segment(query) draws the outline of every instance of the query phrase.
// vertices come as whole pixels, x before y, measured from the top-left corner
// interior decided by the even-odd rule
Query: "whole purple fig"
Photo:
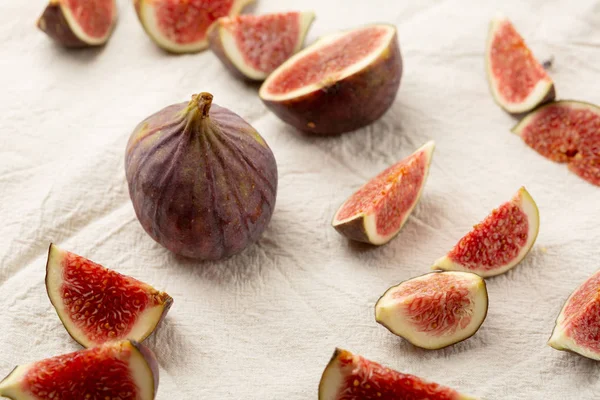
[[[238,115],[225,108],[212,104],[213,96],[207,92],[192,96],[191,102],[171,105],[145,119],[135,128],[127,144],[125,166],[130,196],[139,221],[148,234],[159,243],[176,254],[202,260],[217,260],[240,252],[260,237],[270,221],[275,204],[277,185],[277,167],[273,153],[258,132]]]

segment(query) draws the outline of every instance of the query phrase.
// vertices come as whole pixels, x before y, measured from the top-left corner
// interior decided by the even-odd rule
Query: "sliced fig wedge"
[[[429,141],[411,155],[388,168],[365,184],[348,199],[342,205],[335,214],[332,225],[337,231],[350,239],[376,245],[385,244],[398,234],[419,200],[427,179],[430,165],[435,145],[434,141]]]
[[[397,94],[402,73],[402,60],[395,26],[390,25],[370,25],[325,36],[286,61],[270,75],[260,88],[259,95],[266,106],[285,122],[305,132],[320,134],[338,134],[358,129],[380,118],[391,106]]]
[[[52,244],[49,250],[47,265],[46,286],[49,297],[68,333],[84,347],[92,347],[106,342],[124,339],[131,339],[140,342],[144,340],[152,333],[171,307],[173,300],[169,295],[133,278],[117,273],[76,254],[63,250]]]
[[[423,379],[413,375],[401,373],[348,351],[337,348],[323,373],[319,387],[319,400],[407,400],[411,399],[420,400],[477,400],[473,397],[461,394],[455,390]]]
[[[167,51],[174,53],[190,53],[202,51],[208,47],[208,32],[213,23],[221,17],[238,15],[245,6],[256,0],[134,0],[135,8],[139,19],[148,36],[160,47]]]
[[[539,213],[536,203],[524,187],[521,187],[511,200],[494,209],[483,221],[473,227],[471,231],[463,237],[447,255],[439,259],[433,264],[432,269],[463,271],[472,272],[484,277],[489,277],[501,274],[516,266],[528,253],[536,240],[539,229]]]
[[[504,17],[496,17],[491,22],[487,40],[486,55],[487,75],[492,94],[496,102],[507,112],[516,115],[525,113],[546,102],[551,101],[555,98],[555,88],[552,80],[527,46],[524,40],[509,20]]]
[[[577,288],[568,298],[557,318],[555,326],[548,343],[552,347],[558,350],[570,351],[595,360],[600,360],[600,332],[599,328],[600,324],[600,271],[597,271]]]
[[[518,135],[532,148],[545,157],[555,162],[568,163],[569,169],[582,178],[595,185],[600,186],[600,106],[578,101],[565,100],[550,103],[539,108],[529,114],[511,130]]]
[[[58,356],[29,364],[18,366],[0,383],[0,397],[7,397],[14,400],[87,399],[153,400],[158,389],[159,377],[158,365],[152,352],[144,346],[132,341],[121,341],[111,343],[98,347]]]
[[[106,43],[111,35],[117,20],[117,10],[115,0],[51,0],[37,22],[37,27],[54,40],[64,46],[76,48],[102,45]]]
[[[260,15],[247,15],[220,18],[211,28],[209,32],[210,47],[227,68],[235,75],[244,79],[262,81],[276,68],[301,49],[307,32],[315,17],[313,12],[288,12]]]
[[[467,339],[476,333],[486,318],[488,306],[488,298],[486,284],[480,276],[467,272],[433,272],[403,282],[388,289],[375,305],[376,321],[384,326],[393,333],[407,340],[415,346],[427,349],[440,349]]]

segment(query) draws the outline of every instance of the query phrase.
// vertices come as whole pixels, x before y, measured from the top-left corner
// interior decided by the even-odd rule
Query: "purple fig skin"
[[[152,373],[154,384],[154,397],[156,397],[158,391],[159,383],[159,366],[156,358],[153,352],[147,347],[139,343],[134,341],[129,341],[132,345],[145,360]]]
[[[352,240],[361,242],[371,244],[370,240],[365,228],[364,220],[364,216],[363,216],[342,224],[334,226],[337,231],[344,236]]]
[[[296,98],[280,101],[262,99],[265,105],[281,119],[285,122],[304,132],[325,135],[336,135],[356,130],[370,124],[378,119],[390,108],[396,97],[399,88],[403,70],[403,64],[397,34],[394,34],[390,44],[373,63],[367,66],[360,71],[330,85]]]
[[[37,27],[44,32],[55,41],[64,46],[70,48],[80,48],[89,47],[90,45],[80,39],[75,35],[66,19],[59,3],[55,1],[50,1],[42,15],[37,22]]]
[[[277,187],[277,166],[272,151],[256,130],[235,113],[211,103],[212,95],[203,93],[194,97],[190,103],[182,103],[169,106],[144,120],[136,127],[129,140],[126,151],[125,166],[130,196],[139,221],[149,235],[172,252],[186,257],[204,260],[218,260],[239,253],[260,237],[270,221],[275,204]]]
[[[208,33],[209,47],[213,52],[225,66],[229,72],[237,78],[244,81],[251,82],[256,82],[256,80],[251,79],[239,71],[239,69],[234,65],[226,54],[222,42],[221,37],[219,33],[219,29],[221,28],[219,19],[217,20],[210,29]]]

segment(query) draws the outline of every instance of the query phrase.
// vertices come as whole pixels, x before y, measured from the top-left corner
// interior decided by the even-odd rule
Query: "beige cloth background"
[[[595,362],[551,349],[545,344],[561,305],[572,290],[600,266],[600,191],[560,166],[543,159],[508,131],[516,121],[497,108],[487,90],[483,55],[488,21],[498,10],[511,17],[541,60],[554,56],[552,73],[560,97],[600,103],[600,5],[592,0],[564,1],[440,1],[260,0],[255,12],[297,9],[315,11],[318,17],[307,39],[368,22],[397,23],[406,67],[398,98],[384,118],[366,129],[334,139],[300,136],[264,108],[253,88],[233,79],[210,52],[177,57],[163,53],[144,35],[129,1],[119,1],[120,22],[105,49],[70,52],[53,45],[33,25],[45,5],[44,0],[0,2],[0,194],[0,376],[17,364],[79,349],[63,329],[48,300],[43,283],[46,254],[49,241],[168,291],[176,299],[170,315],[148,344],[156,352],[162,369],[158,400],[183,399],[316,399],[319,377],[335,346],[340,346],[406,372],[417,374],[487,399],[590,399],[600,397],[599,366]],[[137,222],[127,192],[123,163],[125,144],[133,127],[143,118],[169,104],[184,101],[197,91],[212,91],[217,104],[231,108],[252,123],[270,144],[278,161],[281,182],[273,221],[260,242],[239,256],[220,263],[181,262],[151,240]],[[495,206],[508,199],[523,184],[538,202],[541,214],[541,232],[532,253],[513,271],[488,281],[490,304],[488,318],[474,338],[440,351],[419,351],[374,322],[373,304],[390,285],[428,271],[428,266]],[[437,141],[430,177],[421,201],[399,236],[385,247],[368,248],[351,244],[330,228],[330,220],[339,204],[367,179],[430,139]]]

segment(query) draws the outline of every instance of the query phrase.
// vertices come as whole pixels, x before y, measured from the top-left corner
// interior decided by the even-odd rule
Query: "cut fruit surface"
[[[558,350],[570,351],[595,360],[600,360],[600,331],[598,328],[600,325],[600,270],[589,278],[582,284],[570,295],[559,314],[553,331],[551,337],[548,342],[550,346]]]
[[[569,164],[569,169],[587,181],[600,187],[600,107],[588,103],[576,101],[557,101],[539,108],[526,116],[512,131],[517,134],[531,147],[544,157],[556,162],[565,162]]]
[[[168,294],[158,291],[149,285],[106,268],[85,258],[50,245],[47,265],[46,284],[49,297],[66,329],[73,338],[84,347],[92,347],[110,341],[129,339],[141,342],[151,334],[167,313],[173,301]]]
[[[455,390],[423,379],[416,376],[396,371],[342,349],[336,349],[322,376],[319,387],[319,400],[453,400],[475,400],[475,398],[461,394]]]
[[[211,48],[223,63],[233,72],[241,77],[253,80],[263,80],[276,68],[301,49],[307,31],[314,19],[314,12],[288,12],[262,15],[247,15],[221,18],[214,24],[209,33],[209,39]]]
[[[494,98],[501,107],[511,114],[519,114],[527,112],[533,109],[538,105],[554,99],[555,91],[553,82],[546,72],[541,64],[537,61],[521,36],[510,21],[504,17],[498,17],[491,20],[486,49],[486,60],[488,81]]]
[[[289,59],[273,72],[262,85],[259,94],[264,103],[284,121],[303,131],[321,134],[337,134],[357,129],[376,120],[391,106],[398,90],[402,73],[402,61],[395,27],[390,25],[370,25],[326,36]]]
[[[474,335],[486,318],[488,306],[488,297],[485,283],[480,276],[467,272],[434,272],[410,279],[388,289],[375,306],[376,320],[395,334],[404,338],[414,345],[426,349],[439,349],[457,343]]]
[[[339,208],[334,217],[332,224],[337,231],[351,239],[377,245],[385,244],[393,238],[401,229],[419,200],[427,179],[430,165],[435,145],[433,141],[429,141],[408,157],[391,166],[369,181],[356,192]]]
[[[57,42],[68,47],[81,47],[102,45],[107,41],[111,34],[117,19],[117,13],[115,0],[51,0],[44,12],[37,22],[37,26]]]
[[[208,47],[208,30],[217,19],[227,16],[234,16],[240,13],[245,6],[253,2],[255,0],[134,0],[138,17],[148,35],[159,46],[168,51],[176,53],[186,53],[202,51]]]
[[[154,356],[149,349],[135,342],[121,341],[94,348],[63,355],[16,367],[0,384],[0,397],[7,397],[14,400],[46,400],[50,399],[63,400],[98,399],[140,400],[151,400],[155,398],[159,383],[158,365]]]
[[[431,269],[463,271],[473,272],[483,277],[488,277],[502,274],[515,266],[526,256],[536,240],[539,229],[539,213],[536,203],[523,186],[510,200],[494,210],[481,222],[473,227],[473,230],[463,237],[447,255],[437,260]]]

